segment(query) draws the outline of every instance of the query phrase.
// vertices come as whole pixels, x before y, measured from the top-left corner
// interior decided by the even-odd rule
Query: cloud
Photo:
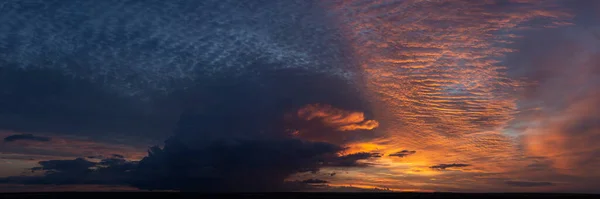
[[[46,185],[50,184],[55,185],[88,185],[92,184],[97,185],[129,185],[131,178],[131,171],[137,166],[137,162],[127,161],[123,159],[104,159],[99,162],[88,161],[83,158],[78,158],[69,160],[57,160],[39,161],[39,167],[30,168],[32,172],[42,171],[42,175],[31,175],[13,176],[0,178],[0,182],[3,184]]]
[[[86,184],[129,185],[140,189],[151,190],[213,191],[268,191],[287,190],[294,187],[285,182],[286,178],[296,173],[309,172],[317,172],[321,168],[327,166],[339,166],[348,167],[365,166],[355,161],[382,156],[378,154],[367,153],[353,154],[342,156],[336,155],[344,149],[329,143],[311,142],[294,139],[231,139],[216,141],[203,147],[189,147],[174,137],[166,141],[165,148],[152,147],[149,151],[149,155],[140,161],[128,161],[117,156],[103,159],[99,163],[80,158],[69,160],[57,160],[39,161],[40,166],[30,169],[34,171],[45,171],[43,176],[14,176],[1,179],[2,183],[41,184]]]
[[[4,91],[0,95],[3,100],[0,104],[2,111],[0,115],[0,129],[34,134],[38,136],[49,133],[79,135],[97,135],[110,134],[131,135],[135,132],[148,132],[146,137],[153,138],[160,137],[161,133],[168,132],[173,124],[169,116],[177,116],[177,109],[171,104],[163,104],[156,106],[138,99],[123,97],[100,88],[97,82],[96,83],[71,77],[50,69],[28,70],[21,70],[4,65],[0,71],[0,89]]]
[[[35,136],[32,134],[14,134],[16,135],[11,135],[4,138],[4,142],[12,142],[20,140],[36,141],[43,142],[47,142],[51,140],[51,138],[47,137],[39,136]]]
[[[172,190],[213,192],[234,191],[277,191],[299,188],[285,182],[286,178],[298,173],[314,173],[325,167],[360,167],[369,166],[358,161],[373,158],[379,158],[383,154],[373,153],[357,153],[345,155],[339,155],[345,148],[330,143],[306,141],[292,138],[262,137],[242,137],[214,138],[209,141],[192,143],[188,142],[184,137],[190,136],[189,132],[181,132],[190,120],[184,115],[178,129],[179,132],[167,140],[163,148],[155,146],[149,149],[148,155],[138,162],[125,160],[119,155],[110,155],[99,161],[91,161],[81,158],[69,160],[59,160],[39,161],[40,167],[32,168],[32,171],[45,171],[43,176],[16,176],[3,178],[3,183],[42,184],[88,184],[129,185],[140,189],[153,190]],[[249,129],[249,133],[255,132]]]
[[[400,157],[400,158],[415,154],[417,152],[413,150],[414,151],[407,150],[403,150],[401,151],[387,155],[390,156]]]
[[[57,134],[50,134],[46,133],[46,135],[53,138],[43,142],[27,142],[13,141],[0,146],[1,156],[7,158],[32,157],[48,156],[42,158],[67,159],[81,157],[95,157],[100,158],[107,157],[111,157],[116,154],[128,159],[140,159],[145,155],[144,144],[138,143],[120,143],[113,139],[98,141],[82,136],[68,136]],[[15,135],[11,132],[0,132],[0,135]],[[143,142],[138,139],[138,142]]]
[[[554,186],[554,183],[550,182],[542,182],[524,181],[507,181],[504,183],[510,186],[521,187],[537,187],[550,186]]]
[[[514,69],[514,73],[527,78],[534,83],[525,88],[522,100],[522,107],[529,109],[520,113],[517,118],[527,127],[522,133],[520,143],[527,155],[541,157],[548,161],[547,175],[572,175],[587,178],[597,178],[600,174],[593,168],[600,165],[597,157],[600,152],[600,148],[594,143],[600,140],[599,112],[600,97],[597,93],[600,74],[600,65],[598,41],[590,31],[590,27],[600,26],[600,24],[590,18],[576,17],[578,26],[550,31],[543,34],[531,35],[531,39],[524,40],[518,45],[519,53],[515,53],[508,57],[508,63],[518,65],[519,69]],[[575,4],[579,4],[578,15],[584,16],[597,14],[587,4],[571,2]],[[580,186],[586,186],[582,182]]]
[[[35,132],[43,131],[81,133],[115,132],[145,137],[162,137],[168,134],[181,111],[189,111],[189,117],[183,117],[175,135],[187,152],[175,157],[198,156],[193,163],[185,162],[171,168],[183,168],[187,165],[212,164],[200,161],[210,153],[207,147],[222,142],[265,143],[264,139],[287,140],[289,133],[299,130],[295,138],[328,142],[334,145],[360,144],[377,146],[364,151],[393,154],[404,148],[426,152],[402,157],[362,155],[346,157],[352,165],[373,161],[382,165],[349,175],[338,174],[331,182],[340,181],[439,190],[488,190],[497,188],[479,181],[469,174],[448,178],[436,171],[411,172],[441,162],[463,161],[477,165],[479,175],[544,175],[539,173],[525,174],[514,171],[531,163],[529,156],[543,157],[555,169],[567,173],[580,172],[594,178],[597,153],[593,113],[580,107],[598,107],[596,102],[579,101],[593,96],[579,94],[595,92],[598,68],[593,57],[600,57],[586,50],[597,41],[592,34],[576,34],[566,40],[583,40],[576,45],[566,42],[555,45],[556,38],[543,36],[548,32],[534,31],[522,41],[517,40],[527,28],[568,26],[570,16],[550,1],[464,1],[460,0],[420,1],[380,1],[350,0],[321,2],[316,6],[309,1],[248,3],[232,8],[238,1],[208,1],[189,3],[190,7],[212,12],[165,12],[164,7],[176,7],[181,1],[154,1],[141,4],[124,4],[107,1],[86,3],[66,1],[53,4],[57,9],[28,9],[26,13],[0,12],[1,18],[10,20],[0,26],[16,37],[0,35],[0,51],[5,51],[1,82],[1,128]],[[364,113],[362,122],[339,124],[339,120],[317,117],[286,133],[282,115],[316,103],[327,104],[344,111],[340,118],[349,121]],[[121,14],[98,16],[89,11],[90,19],[79,22],[80,31],[69,30],[60,19],[101,4],[108,10],[126,10]],[[527,58],[516,64],[501,61],[515,43],[556,52],[522,53]],[[542,105],[543,112],[521,117],[530,104]],[[351,85],[337,77],[352,73],[360,74]],[[525,134],[508,127],[514,122],[523,123]],[[538,83],[536,87],[513,75],[520,73]],[[203,182],[221,185],[228,181],[213,177]],[[80,152],[64,147],[56,147],[69,156]],[[164,18],[141,12],[144,8],[155,10]],[[190,24],[221,24],[219,30],[209,26],[190,26]],[[343,158],[334,155],[323,159],[333,163]],[[147,26],[138,26],[150,19],[162,19]],[[515,91],[527,86],[523,99]],[[388,176],[419,176],[409,180]],[[55,35],[43,35],[49,29],[56,29]],[[115,152],[100,150],[105,158]],[[150,179],[161,189],[168,186]],[[526,71],[530,62],[537,70]],[[376,131],[368,131],[375,123],[379,124]],[[82,147],[88,157],[92,148]],[[49,70],[31,70],[42,65]],[[150,169],[162,173],[163,166]],[[183,182],[178,179],[168,179],[164,182]],[[334,18],[321,18],[325,12]],[[518,46],[519,54],[528,49]],[[168,96],[158,95],[164,89]],[[232,149],[231,153],[247,154]],[[320,10],[323,5],[329,10]]]
[[[378,129],[386,132],[380,138],[367,141],[361,144],[377,146],[378,152],[392,154],[403,148],[427,152],[414,154],[401,159],[387,156],[378,160],[382,165],[379,170],[368,168],[349,177],[344,181],[387,185],[397,187],[410,187],[396,182],[406,181],[437,190],[457,190],[461,188],[476,190],[502,189],[494,183],[480,183],[479,177],[470,176],[473,172],[479,175],[492,174],[512,179],[521,176],[535,175],[542,179],[542,172],[531,173],[519,171],[534,160],[530,156],[562,156],[564,160],[572,160],[579,155],[577,163],[562,167],[568,170],[594,161],[594,147],[583,140],[593,140],[592,132],[580,139],[567,139],[572,135],[550,136],[553,126],[549,125],[538,130],[539,136],[531,136],[532,143],[548,138],[545,145],[548,150],[523,154],[527,149],[519,143],[523,130],[548,125],[519,117],[532,105],[548,106],[550,111],[556,107],[548,103],[568,104],[571,97],[579,93],[597,90],[597,77],[593,76],[598,67],[589,67],[585,70],[573,70],[574,63],[586,60],[583,49],[554,43],[556,37],[544,37],[555,30],[580,32],[572,26],[572,18],[583,13],[563,6],[566,2],[510,1],[496,1],[474,2],[457,0],[439,1],[336,1],[330,4],[331,11],[340,15],[337,19],[346,29],[345,35],[362,64],[365,74],[366,94],[373,103],[372,113],[381,125]],[[452,162],[457,160],[477,166],[448,180],[446,174],[435,170],[446,168],[443,163],[433,170],[422,169],[441,162]],[[536,75],[545,75],[552,72],[548,80],[556,81],[543,90],[538,87],[526,88],[537,80]],[[568,39],[579,40],[588,47],[596,47],[597,40],[587,32]],[[559,112],[549,112],[541,116],[549,119],[548,123],[562,119],[563,114]],[[543,53],[523,53],[523,46],[557,52],[551,54]],[[506,57],[515,54],[528,58],[517,63],[506,61]],[[568,149],[571,143],[583,143],[592,151],[581,148],[577,150]],[[410,180],[388,177],[394,174],[405,176],[419,176],[423,178]],[[540,69],[520,77],[532,62]],[[538,96],[534,102],[524,96],[544,90],[544,96]],[[567,74],[577,81],[557,81]],[[563,59],[564,56],[576,56],[575,60]],[[590,173],[592,169],[583,169],[582,173]],[[555,67],[560,68],[562,72],[553,72]],[[556,147],[563,144],[567,140],[566,147]],[[562,93],[564,88],[572,92]],[[582,1],[569,3],[586,4]],[[590,58],[599,57],[589,53]],[[547,178],[539,181],[553,181]],[[559,29],[542,29],[549,27]],[[435,181],[429,179],[435,176]]]
[[[319,179],[306,179],[308,180],[303,180],[302,183],[313,184],[321,184],[328,183],[328,181]]]
[[[263,63],[261,68],[275,70],[293,68],[345,76],[352,72],[338,69],[338,65],[350,65],[344,53],[343,45],[331,30],[322,9],[309,1],[280,2],[271,0],[240,3],[233,0],[211,0],[200,2],[181,0],[169,2],[154,0],[143,3],[132,2],[125,4],[119,1],[93,2],[81,2],[74,0],[48,2],[37,2],[33,1],[15,2],[14,6],[37,5],[27,10],[15,10],[10,7],[3,7],[0,15],[3,33],[0,37],[0,46],[6,54],[3,60],[10,66],[27,70],[49,68],[77,78],[102,83],[101,87],[107,88],[127,96],[151,96],[159,92],[172,94],[193,83],[195,79],[227,75],[233,76],[259,73],[255,64],[258,60]],[[29,24],[18,29],[32,34],[21,34],[9,24]],[[97,9],[102,13],[115,12],[110,17],[90,12]],[[68,22],[61,19],[79,17],[84,20]],[[184,9],[181,5],[193,7],[194,11]],[[148,9],[156,11],[151,13],[142,11]],[[302,15],[305,17],[294,17],[290,15]],[[76,29],[69,25],[80,27]],[[170,7],[176,10],[165,9]]]
[[[383,156],[384,155],[379,153],[365,152],[357,152],[359,153],[348,154],[333,158],[327,162],[326,163],[327,166],[338,167],[362,167],[370,165],[371,164],[359,162],[361,160],[365,160],[373,158],[379,158]]]
[[[364,104],[357,105],[357,88],[348,85],[360,78],[357,64],[352,63],[344,43],[330,25],[323,8],[308,1],[281,2],[271,0],[242,3],[232,0],[210,0],[199,2],[184,0],[169,2],[154,0],[143,3],[124,4],[118,1],[98,2],[82,2],[75,0],[51,2],[15,2],[14,7],[36,5],[26,10],[15,10],[12,6],[0,8],[0,30],[0,49],[3,53],[0,77],[1,102],[0,129],[28,132],[45,132],[82,135],[98,134],[127,135],[162,140],[170,134],[181,113],[190,109],[205,109],[209,111],[236,111],[250,123],[266,123],[258,120],[268,118],[272,121],[281,116],[280,112],[289,112],[307,104],[324,103],[346,109],[365,110]],[[97,9],[115,13],[108,17],[85,11],[78,15],[81,10]],[[67,22],[61,19],[74,17],[84,19],[76,22]],[[28,24],[16,29],[10,24]],[[141,12],[146,9],[157,10],[153,13]],[[192,6],[196,11],[185,10]],[[219,120],[213,114],[213,122]],[[260,111],[269,109],[265,115]],[[17,29],[27,33],[22,35]],[[208,16],[202,13],[213,13]],[[76,26],[82,29],[71,29]]]
[[[432,169],[445,170],[448,168],[458,168],[472,166],[469,164],[463,164],[457,163],[454,163],[450,164],[440,164],[428,167]]]
[[[76,158],[78,159],[70,160],[55,160],[41,161],[38,163],[42,166],[40,167],[32,168],[32,170],[42,170],[50,172],[66,172],[64,171],[73,172],[77,172],[86,171],[91,167],[95,165],[95,163],[91,162],[88,161],[82,158]]]
[[[313,120],[320,120],[325,125],[336,129],[340,131],[367,130],[371,130],[378,127],[379,123],[374,120],[366,120],[363,112],[359,112],[347,111],[335,108],[329,105],[321,104],[311,104],[313,105],[308,105],[298,110],[297,114],[300,118],[308,121]]]
[[[326,104],[310,104],[300,108],[293,114],[286,115],[286,126],[291,135],[303,139],[318,141],[323,141],[343,145],[347,143],[359,140],[367,140],[379,136],[372,130],[378,127],[379,124],[376,120],[367,120],[364,112],[346,110]]]
[[[187,147],[175,137],[168,141],[163,149],[155,148],[151,149],[149,156],[140,161],[137,171],[134,186],[145,189],[171,189],[189,191],[270,191],[285,189],[284,180],[293,174],[305,172],[317,172],[321,167],[326,166],[330,159],[335,159],[342,148],[328,143],[302,141],[295,139],[230,139],[218,141],[203,147]]]
[[[369,107],[357,88],[358,64],[349,62],[352,58],[335,30],[331,30],[322,8],[305,1],[282,2],[276,1],[249,2],[240,7],[237,1],[209,1],[195,3],[154,1],[140,4],[64,1],[51,4],[30,2],[36,6],[53,8],[41,11],[35,6],[30,10],[0,12],[0,19],[12,19],[1,24],[0,28],[14,30],[9,23],[27,24],[24,30],[37,36],[20,34],[15,40],[5,37],[13,33],[0,34],[0,51],[12,52],[2,57],[4,67],[0,71],[1,103],[0,128],[23,132],[47,132],[58,135],[45,145],[37,143],[14,143],[2,148],[3,152],[26,155],[37,154],[54,155],[61,158],[91,157],[88,162],[101,161],[84,174],[63,171],[29,179],[60,183],[126,183],[156,189],[208,190],[210,186],[218,190],[261,190],[281,186],[286,176],[302,171],[315,171],[322,167],[319,162],[333,162],[342,148],[335,143],[297,141],[285,133],[284,114],[297,111],[308,104],[328,104],[341,110],[368,112]],[[131,144],[105,144],[97,140],[100,135],[112,138],[122,135],[136,138],[147,137],[154,142],[171,134],[175,137],[164,147],[141,161],[134,172],[118,175],[114,165],[124,161],[110,154],[121,154],[130,160],[140,158],[139,152],[148,142]],[[71,30],[59,18],[72,18],[74,12],[98,7],[107,12],[122,10],[107,18],[87,11],[86,20],[76,22],[80,30]],[[344,124],[343,131],[374,128],[374,121]],[[229,24],[224,32],[214,30],[215,23]],[[162,179],[166,171],[175,173],[172,178]],[[196,8],[193,12],[183,10],[182,4]],[[145,9],[156,9],[159,13],[138,12]],[[165,6],[179,10],[177,16]],[[291,17],[290,13],[297,13],[306,17]],[[354,139],[361,139],[362,134],[356,133]],[[64,52],[75,56],[63,57]],[[114,19],[125,24],[114,24]],[[200,164],[199,170],[190,169]],[[61,46],[47,49],[43,46]]]

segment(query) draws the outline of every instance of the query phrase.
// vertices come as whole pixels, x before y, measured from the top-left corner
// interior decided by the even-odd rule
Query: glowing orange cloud
[[[348,144],[349,150],[358,151],[369,149],[379,153],[392,154],[404,149],[417,152],[402,158],[387,155],[370,161],[376,166],[354,173],[340,180],[327,179],[333,183],[343,184],[349,182],[385,186],[401,189],[413,188],[451,190],[467,189],[493,190],[498,185],[475,183],[474,175],[490,175],[494,173],[510,173],[531,163],[520,150],[517,139],[506,134],[506,129],[519,111],[517,104],[519,98],[515,93],[527,84],[520,79],[511,78],[506,72],[507,67],[500,64],[506,54],[515,51],[506,45],[513,43],[521,30],[569,25],[569,20],[572,16],[551,2],[528,0],[512,1],[506,5],[495,1],[439,0],[340,0],[323,2],[339,23],[354,54],[355,59],[362,68],[367,90],[366,95],[372,102],[372,110],[376,120],[381,123],[378,129],[384,136],[365,142]],[[435,165],[470,165],[446,171],[434,170]],[[312,117],[325,116],[327,112],[309,112]],[[526,23],[534,20],[543,21],[533,26]],[[398,184],[413,184],[413,187],[403,187]],[[331,118],[330,122],[335,124],[337,120]]]
[[[344,110],[335,108],[329,105],[319,104],[312,104],[304,107],[297,111],[297,116],[305,120],[312,120],[317,119],[322,121],[324,125],[334,128],[340,131],[367,130],[371,130],[376,128],[380,125],[377,121],[373,120],[366,120],[363,112],[358,112],[348,111]]]

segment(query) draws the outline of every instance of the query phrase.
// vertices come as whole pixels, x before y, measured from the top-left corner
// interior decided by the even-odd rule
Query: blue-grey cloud
[[[177,87],[184,87],[195,79],[210,76],[260,74],[262,69],[269,67],[273,69],[298,68],[343,76],[351,72],[338,68],[339,64],[348,65],[347,52],[343,52],[341,37],[334,34],[325,14],[315,1],[294,0],[285,2],[270,0],[262,0],[243,2],[232,0],[212,0],[202,1],[182,0],[166,1],[154,0],[141,2],[132,0],[120,1],[59,0],[41,1],[33,0],[17,1],[11,0],[0,5],[0,58],[3,62],[2,67],[14,67],[27,70],[43,68],[57,70],[66,75],[101,83],[105,86],[126,95],[144,95],[151,91],[171,93]],[[258,62],[276,65],[255,67]]]
[[[357,88],[349,78],[356,77],[356,70],[343,41],[316,1],[286,1],[263,0],[248,2],[211,0],[205,1],[178,0],[174,1],[115,1],[59,0],[43,1],[27,0],[23,1],[9,1],[0,6],[0,87],[0,128],[26,132],[51,132],[78,134],[87,136],[109,132],[127,135],[163,139],[169,135],[180,114],[191,109],[201,109],[205,112],[225,112],[223,118],[218,113],[202,121],[214,125],[229,121],[264,124],[266,120],[280,119],[283,114],[310,103],[327,103],[337,107],[363,110],[365,106],[359,105]],[[245,125],[226,125],[232,128]]]

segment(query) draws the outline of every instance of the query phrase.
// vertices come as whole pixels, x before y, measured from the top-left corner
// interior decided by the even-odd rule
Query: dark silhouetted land
[[[4,199],[19,198],[27,198],[29,199],[38,198],[104,198],[108,199],[115,198],[160,198],[164,199],[169,198],[237,198],[255,198],[259,199],[270,198],[313,198],[329,198],[333,199],[346,198],[376,198],[380,199],[387,198],[391,199],[406,198],[432,199],[445,198],[462,198],[485,199],[508,198],[596,198],[600,198],[600,195],[590,194],[567,194],[545,193],[246,193],[224,194],[210,194],[188,193],[146,193],[131,192],[123,193],[108,193],[104,192],[100,193],[87,192],[75,193],[68,193],[12,193],[0,194],[0,198]]]

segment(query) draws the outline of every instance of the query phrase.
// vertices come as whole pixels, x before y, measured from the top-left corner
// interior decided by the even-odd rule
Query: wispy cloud
[[[551,186],[555,185],[551,182],[543,182],[525,181],[506,181],[505,183],[508,185],[512,186],[521,187],[534,187],[547,186]]]
[[[147,147],[142,145],[131,145],[91,140],[84,137],[63,136],[55,134],[51,134],[51,136],[32,136],[36,139],[28,139],[32,137],[26,135],[27,139],[20,139],[10,142],[6,142],[0,146],[0,156],[4,159],[19,159],[23,160],[28,159],[34,161],[43,160],[47,158],[62,158],[87,157],[96,156],[111,157],[116,154],[121,155],[129,159],[141,159],[146,153]],[[9,137],[14,136],[13,132],[0,132],[0,136]],[[40,138],[48,138],[41,142],[36,140]]]
[[[47,137],[39,136],[35,136],[32,134],[16,134],[14,135],[10,135],[4,138],[4,142],[13,142],[21,140],[30,141],[34,141],[47,142],[51,140],[51,138]]]

